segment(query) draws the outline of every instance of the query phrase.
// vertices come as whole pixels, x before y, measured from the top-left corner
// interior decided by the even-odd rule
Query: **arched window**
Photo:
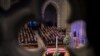
[[[72,33],[70,45],[72,48],[80,48],[86,46],[87,42],[86,33],[86,25],[85,21],[81,20],[80,20],[73,22],[71,25],[71,35]]]
[[[55,7],[51,4],[50,4],[46,7],[44,15],[44,19],[43,19],[47,25],[52,26],[57,26],[57,11]]]

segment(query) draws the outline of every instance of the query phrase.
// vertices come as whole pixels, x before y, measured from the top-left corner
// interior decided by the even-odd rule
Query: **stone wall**
[[[43,6],[42,11],[42,17],[44,17],[44,13],[46,8],[49,4],[51,4],[56,8],[57,12],[57,23],[58,21],[57,26],[60,27],[66,28],[67,26],[67,18],[68,20],[71,12],[71,9],[70,4],[66,1],[68,0],[47,0]]]

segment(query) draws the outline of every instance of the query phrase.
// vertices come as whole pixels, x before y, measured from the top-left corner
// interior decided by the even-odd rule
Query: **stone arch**
[[[50,25],[53,26],[57,26],[57,19],[58,21],[57,16],[57,11],[55,7],[51,4],[49,4],[46,8],[44,13],[44,17],[43,20],[45,24],[45,25],[48,24],[50,27]],[[52,23],[45,23],[47,22],[51,22]]]
[[[60,18],[59,14],[60,15],[59,13],[60,9],[59,11],[59,6],[55,1],[49,0],[45,2],[42,8],[42,18],[44,18],[44,15],[46,7],[50,4],[56,8],[57,12],[56,11],[57,15],[57,21],[58,22]],[[57,28],[59,24],[57,23]]]
[[[71,8],[69,3],[67,2],[69,1],[63,0],[48,0],[43,4],[42,11],[42,18],[44,18],[44,14],[46,7],[50,4],[51,4],[56,8],[57,12],[57,27],[61,27],[66,28],[66,24],[68,23],[66,23],[68,18],[69,18],[71,12]],[[67,15],[67,16],[66,17],[66,15]]]

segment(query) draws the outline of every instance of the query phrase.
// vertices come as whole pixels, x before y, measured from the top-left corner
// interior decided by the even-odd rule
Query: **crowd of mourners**
[[[25,24],[20,30],[18,34],[18,40],[19,44],[27,44],[25,45],[30,44],[36,44],[37,42],[36,37],[33,35],[35,35],[33,30],[26,25],[28,24]]]
[[[61,44],[63,43],[63,40],[65,36],[65,29],[54,27],[56,26],[46,26],[44,27],[40,27],[38,31],[40,33],[38,33],[43,41],[44,41],[45,44],[55,44],[56,42],[56,37],[58,37],[58,44],[62,43]],[[19,44],[24,44],[28,45],[29,44],[34,44],[32,45],[37,44],[37,40],[35,36],[34,31],[33,29],[28,27],[26,23],[20,30],[19,32],[18,39]]]
[[[39,29],[41,38],[46,42],[43,43],[50,44],[55,44],[56,42],[56,37],[58,37],[58,44],[63,43],[63,40],[65,36],[65,29],[54,27],[56,26],[47,26],[43,27]]]

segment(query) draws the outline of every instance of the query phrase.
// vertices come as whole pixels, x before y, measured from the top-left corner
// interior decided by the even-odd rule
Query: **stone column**
[[[11,0],[0,0],[0,5],[4,10],[8,10],[10,8],[11,4]]]

